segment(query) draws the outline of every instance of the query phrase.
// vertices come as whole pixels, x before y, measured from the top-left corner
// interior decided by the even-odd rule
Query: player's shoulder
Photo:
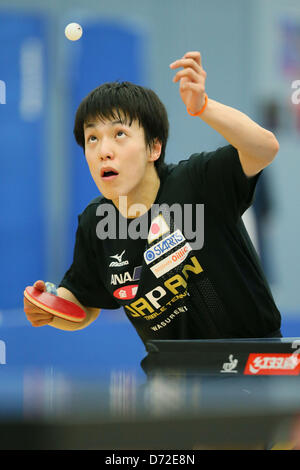
[[[179,160],[178,162],[168,168],[168,174],[166,180],[168,187],[184,187],[189,181],[196,190],[198,197],[201,186],[203,189],[206,181],[210,179],[213,175],[222,173],[225,167],[229,170],[234,167],[234,161],[237,160],[236,155],[236,150],[230,144],[210,151],[202,151],[191,154],[184,159]]]
[[[89,209],[91,207],[97,206],[107,200],[103,197],[105,196],[100,195],[100,196],[94,198],[90,201],[86,207],[86,209]]]
[[[78,217],[81,223],[81,224],[88,223],[92,220],[91,219],[95,218],[97,214],[97,210],[99,206],[99,205],[103,204],[108,201],[102,196],[98,196],[98,197],[93,198],[86,206],[79,215]]]
[[[190,155],[187,159],[179,161],[177,169],[178,172],[186,170],[190,173],[197,175],[204,175],[208,169],[212,170],[226,166],[232,166],[237,158],[238,153],[236,149],[231,145],[224,145],[226,146],[221,146],[214,150],[208,151],[203,151],[198,153],[194,153]]]
[[[235,155],[236,155],[237,151],[236,150],[233,146],[229,144],[230,145],[221,146],[214,150],[204,151],[203,151],[199,153],[194,153],[186,160],[184,161],[189,162],[193,162],[196,160],[200,162],[200,164],[204,164],[211,160],[216,158],[221,159],[227,159]]]
[[[196,158],[203,163],[216,157],[222,157],[226,158],[227,157],[235,154],[236,153],[236,149],[230,144],[228,145],[224,145],[213,150],[206,150],[201,152],[193,153],[186,161],[194,160]]]

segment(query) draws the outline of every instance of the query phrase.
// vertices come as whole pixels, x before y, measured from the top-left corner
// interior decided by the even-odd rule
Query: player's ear
[[[155,161],[160,157],[162,146],[162,144],[157,138],[153,140],[150,145],[150,150],[149,161]]]

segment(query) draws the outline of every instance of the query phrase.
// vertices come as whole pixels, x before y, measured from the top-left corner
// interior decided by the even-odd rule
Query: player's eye
[[[98,138],[94,135],[89,135],[91,136],[87,137],[87,143],[92,143],[96,141],[97,139]],[[124,131],[120,130],[116,132],[115,136],[118,137],[122,137],[122,135],[126,135]]]
[[[124,131],[120,130],[116,133],[116,136],[119,136],[119,134],[124,134],[125,135]]]
[[[97,138],[93,135],[92,135],[87,138],[87,142],[93,142],[95,141],[91,139],[95,139]]]

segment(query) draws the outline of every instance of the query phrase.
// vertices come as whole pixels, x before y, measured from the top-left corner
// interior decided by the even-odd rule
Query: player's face
[[[85,145],[85,154],[91,174],[98,188],[104,197],[113,201],[118,199],[121,196],[126,196],[133,201],[141,203],[144,201],[136,199],[142,198],[143,189],[151,184],[151,178],[157,177],[154,167],[154,162],[160,154],[161,144],[156,145],[155,150],[146,147],[143,128],[139,126],[138,121],[133,121],[131,125],[122,123],[118,119],[102,121],[94,119],[84,125]]]

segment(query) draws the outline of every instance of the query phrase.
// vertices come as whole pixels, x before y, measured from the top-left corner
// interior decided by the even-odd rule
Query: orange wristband
[[[205,103],[203,107],[198,113],[194,114],[190,112],[188,108],[187,107],[187,111],[190,115],[195,117],[196,116],[200,116],[204,111],[206,107],[208,102],[208,97],[206,93],[205,95]]]

